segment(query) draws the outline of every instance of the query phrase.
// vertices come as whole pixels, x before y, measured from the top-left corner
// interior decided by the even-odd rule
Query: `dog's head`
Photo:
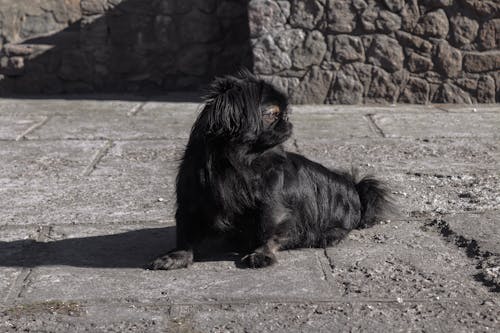
[[[288,119],[289,108],[286,96],[270,84],[245,71],[236,76],[228,76],[216,79],[210,87],[209,93],[205,100],[205,105],[194,125],[192,135],[202,136],[209,141],[224,142],[229,142],[234,145],[244,145],[253,151],[263,151],[282,143],[291,136],[292,126]]]

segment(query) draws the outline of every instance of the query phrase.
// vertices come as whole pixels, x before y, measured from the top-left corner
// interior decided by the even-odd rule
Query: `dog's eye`
[[[264,122],[265,122],[268,124],[270,124],[276,121],[279,117],[279,115],[281,111],[278,105],[272,105],[267,107],[266,107],[262,114]]]

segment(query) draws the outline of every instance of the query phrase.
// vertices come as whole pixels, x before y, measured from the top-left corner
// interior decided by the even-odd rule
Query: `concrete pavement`
[[[395,331],[491,332],[500,330],[500,164],[500,105],[470,106],[437,105],[421,106],[295,106],[292,118],[296,130],[287,147],[333,168],[358,168],[387,180],[402,211],[401,216],[366,230],[355,231],[337,247],[279,252],[278,265],[260,270],[239,269],[235,266],[236,256],[227,255],[198,262],[188,269],[173,271],[147,271],[142,268],[146,262],[174,246],[174,183],[177,164],[198,108],[198,103],[116,99],[110,100],[74,99],[20,100],[0,99],[0,331],[74,332],[272,332]]]

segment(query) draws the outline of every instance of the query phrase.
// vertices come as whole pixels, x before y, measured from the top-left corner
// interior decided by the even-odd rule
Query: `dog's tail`
[[[355,186],[361,202],[361,221],[357,228],[364,228],[372,226],[383,218],[387,217],[396,211],[395,206],[391,198],[390,193],[386,185],[382,182],[370,176],[364,176]]]

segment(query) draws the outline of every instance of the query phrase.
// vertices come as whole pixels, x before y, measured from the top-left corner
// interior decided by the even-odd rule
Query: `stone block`
[[[299,86],[300,82],[299,78],[293,77],[284,77],[273,75],[275,76],[260,76],[266,81],[270,82],[278,89],[286,94],[292,101],[294,97],[294,90]],[[298,92],[300,98],[300,92]]]
[[[470,95],[459,87],[451,83],[442,83],[437,89],[431,96],[431,102],[436,103],[446,103],[467,104],[471,104],[472,100]]]
[[[394,12],[398,12],[402,10],[405,1],[401,0],[383,0],[384,4],[386,5],[388,9]]]
[[[107,0],[81,0],[81,6],[82,14],[85,15],[97,15],[104,14],[107,8]]]
[[[291,68],[292,64],[291,55],[278,47],[272,37],[267,35],[252,42],[252,47],[254,63],[254,70],[260,74],[272,74]]]
[[[337,35],[335,36],[328,36],[328,48],[332,50],[333,58],[337,61],[342,63],[349,62],[359,61],[364,62],[365,57],[363,44],[360,38],[358,37],[346,35]]]
[[[476,39],[478,32],[479,26],[478,22],[465,16],[464,16],[458,14],[450,18],[450,28],[451,36],[455,44],[459,46],[463,45],[467,45],[471,43]]]
[[[496,93],[495,87],[495,83],[494,79],[490,76],[483,76],[478,80],[477,91],[477,99],[479,103],[495,103]]]
[[[418,35],[426,37],[446,38],[448,34],[449,30],[449,22],[445,12],[443,9],[438,9],[438,10],[430,12],[421,17],[415,27],[413,32]]]
[[[299,85],[295,88],[291,94],[291,102],[299,104],[320,104],[324,103],[328,93],[333,76],[333,72],[320,69],[318,66],[313,66],[306,76],[302,80]]]
[[[287,18],[282,9],[276,1],[266,0],[251,0],[248,5],[248,13],[250,37],[254,38],[268,34],[271,34],[275,31],[279,31],[283,29],[287,21]]]
[[[335,75],[336,77],[334,82],[330,89],[327,100],[329,103],[336,104],[357,104],[363,102],[364,88],[354,73],[351,71],[339,70]]]
[[[400,29],[401,25],[401,17],[396,14],[389,11],[387,11],[383,10],[379,12],[378,17],[375,22],[375,26],[377,29],[379,31],[388,33],[396,31]]]
[[[292,65],[299,69],[304,69],[312,65],[319,65],[322,61],[327,49],[327,46],[324,37],[320,31],[314,30],[306,35],[305,39],[303,44],[299,46],[292,50]]]
[[[494,19],[484,22],[479,33],[479,41],[482,49],[487,50],[492,50],[498,48],[500,45],[500,19]]]
[[[456,77],[461,73],[462,69],[462,55],[460,51],[450,46],[448,42],[444,41],[439,41],[436,47],[435,60],[435,64],[434,68],[443,74],[447,77]]]
[[[351,1],[335,0],[328,0],[326,7],[327,27],[330,32],[339,33],[350,33],[355,29],[356,25],[356,15],[353,11],[351,7]]]
[[[407,67],[410,72],[415,73],[421,73],[426,72],[433,69],[433,63],[431,59],[427,57],[425,57],[415,52],[410,51],[409,54],[406,59],[407,63]]]
[[[495,0],[462,0],[462,4],[463,3],[470,8],[475,11],[478,15],[487,17],[489,16],[493,16],[497,15],[500,11],[500,4]]]
[[[324,9],[324,2],[318,0],[306,1],[292,0],[290,22],[292,26],[297,27],[309,29],[314,29],[318,24],[323,17]]]
[[[393,103],[397,101],[398,96],[399,92],[399,88],[394,80],[395,76],[392,76],[384,70],[374,66],[372,73],[372,80],[366,95],[371,101],[378,102],[386,102]]]
[[[428,41],[424,39],[406,32],[402,31],[396,32],[396,36],[401,45],[405,47],[410,47],[424,54],[428,54],[430,55],[433,49],[433,45]]]
[[[411,77],[407,82],[405,86],[401,92],[398,101],[399,103],[422,104],[426,104],[429,100],[429,95],[430,91],[429,84],[424,80],[419,78],[415,78]]]
[[[183,44],[194,43],[204,43],[217,41],[222,38],[221,33],[221,27],[218,19],[212,15],[206,14],[200,11],[193,11],[183,17],[181,22],[178,27],[178,37]],[[189,53],[185,53],[187,56]],[[197,67],[203,67],[202,65]]]
[[[473,73],[477,73],[498,70],[500,69],[500,51],[489,51],[485,52],[465,52],[463,60],[463,67],[465,71]]]
[[[402,69],[403,65],[404,57],[402,48],[399,44],[397,40],[384,35],[376,35],[374,38],[369,50],[367,51],[368,62],[376,66],[381,67],[391,73]]]

